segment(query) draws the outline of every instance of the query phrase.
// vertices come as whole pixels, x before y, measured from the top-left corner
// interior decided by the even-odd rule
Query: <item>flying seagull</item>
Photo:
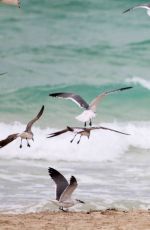
[[[71,144],[72,143],[77,135],[80,135],[80,137],[78,141],[77,140],[77,144],[79,144],[82,137],[82,136],[86,136],[89,139],[91,131],[93,130],[104,129],[102,130],[107,130],[122,134],[127,135],[131,135],[123,132],[122,132],[112,129],[100,126],[98,127],[83,128],[81,127],[71,127],[67,126],[66,129],[61,130],[50,134],[49,135],[47,138],[49,138],[57,136],[67,132],[73,132],[75,134],[73,138],[73,139],[70,140]]]
[[[50,167],[48,170],[50,176],[54,181],[56,185],[56,200],[51,200],[52,202],[58,206],[60,210],[65,211],[64,208],[66,209],[75,205],[79,203],[84,203],[84,202],[78,199],[74,199],[72,198],[72,194],[77,187],[78,186],[76,178],[73,176],[71,176],[70,181],[70,183],[68,183],[68,182],[64,176],[59,172],[55,169]]]
[[[27,143],[27,146],[30,147],[29,141],[28,140],[32,139],[34,142],[33,136],[33,132],[31,130],[33,124],[40,118],[43,113],[44,109],[44,107],[43,105],[40,111],[35,118],[30,121],[27,125],[25,131],[21,133],[17,133],[9,135],[6,139],[0,141],[0,148],[2,148],[13,141],[18,137],[22,138],[21,139],[20,148],[22,148],[22,140],[25,139],[26,139]]]
[[[124,11],[123,13],[125,13],[138,8],[143,8],[147,10],[147,13],[150,17],[150,3],[145,3],[147,4],[140,4],[130,8]]]
[[[0,3],[2,3],[10,5],[15,5],[19,7],[20,9],[20,1],[18,0],[0,0]]]
[[[83,111],[78,117],[77,115],[76,119],[82,122],[84,122],[85,128],[86,126],[86,122],[90,121],[89,122],[90,127],[92,124],[92,118],[94,118],[96,116],[95,111],[96,113],[96,108],[99,101],[104,97],[112,93],[119,91],[123,91],[134,87],[123,87],[125,88],[121,88],[109,91],[104,92],[100,94],[89,104],[79,95],[73,94],[75,93],[62,92],[49,94],[49,96],[61,98],[68,99],[72,100],[74,102],[80,107],[84,109],[84,113]]]

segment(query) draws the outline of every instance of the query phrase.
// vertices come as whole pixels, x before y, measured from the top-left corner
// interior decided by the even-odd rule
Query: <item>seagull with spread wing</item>
[[[84,203],[84,202],[78,199],[73,199],[72,196],[73,193],[77,187],[78,186],[76,178],[73,176],[71,176],[69,184],[68,182],[64,176],[59,172],[55,169],[50,167],[48,170],[50,176],[54,181],[56,185],[56,200],[51,200],[52,202],[58,206],[60,210],[65,211],[64,208],[67,209],[79,203]]]
[[[146,3],[144,4],[140,4],[130,8],[124,11],[123,13],[126,13],[132,10],[139,8],[143,8],[147,10],[147,13],[149,17],[150,15],[150,3]]]
[[[92,118],[93,118],[97,115],[95,114],[96,112],[97,104],[106,96],[112,93],[119,91],[123,91],[134,87],[123,87],[125,88],[121,88],[109,91],[104,92],[100,94],[89,104],[79,95],[77,95],[73,93],[64,92],[54,93],[49,94],[49,96],[54,97],[62,98],[67,99],[69,99],[76,103],[79,107],[83,108],[84,110],[80,115],[76,117],[76,119],[84,123],[86,127],[86,122],[90,121],[89,122],[90,127],[92,124]]]
[[[107,130],[121,134],[126,135],[131,135],[123,132],[120,132],[120,131],[113,129],[107,128],[102,126],[96,127],[85,128],[79,127],[71,127],[67,126],[66,129],[61,130],[50,134],[49,135],[47,138],[51,138],[62,134],[68,132],[73,132],[75,134],[73,138],[70,142],[72,143],[77,135],[80,135],[80,137],[78,141],[77,140],[77,144],[79,144],[82,137],[82,136],[86,136],[89,139],[91,131],[93,130],[104,129],[102,130]]]
[[[0,3],[2,3],[10,5],[15,5],[19,7],[20,9],[20,1],[18,0],[0,0]]]
[[[27,143],[27,146],[30,147],[29,141],[28,140],[32,139],[34,141],[33,137],[34,135],[31,129],[33,124],[42,116],[44,110],[44,106],[42,106],[41,110],[39,112],[36,117],[29,122],[26,127],[25,131],[21,133],[17,133],[9,135],[6,139],[0,141],[0,148],[2,148],[13,141],[17,138],[20,137],[21,139],[20,148],[22,148],[22,140],[25,139],[26,139]]]

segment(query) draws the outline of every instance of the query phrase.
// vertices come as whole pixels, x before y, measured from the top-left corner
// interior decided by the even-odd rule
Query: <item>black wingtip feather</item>
[[[69,126],[67,126],[67,129],[72,132],[75,130]]]
[[[49,167],[48,170],[48,172],[52,179],[54,176],[58,176],[60,173],[56,170],[53,168]]]
[[[42,105],[41,111],[43,111],[45,107],[46,106]]]
[[[62,94],[64,94],[64,92],[60,92],[58,93],[50,93],[49,96],[56,97]]]
[[[53,134],[47,134],[50,135],[46,138],[50,138],[58,136],[58,134],[52,133]]]
[[[43,104],[41,108],[41,109],[37,116],[40,118],[43,113],[45,107],[44,106]]]
[[[51,176],[53,174],[54,170],[53,168],[49,167],[48,170],[49,175]]]
[[[73,176],[71,176],[70,180],[70,184],[78,183],[77,182],[77,181],[75,177]]]
[[[124,90],[130,89],[134,87],[132,86],[128,86],[130,87],[125,87],[120,89],[121,91]]]
[[[131,9],[130,8],[122,12],[122,14],[129,12]]]

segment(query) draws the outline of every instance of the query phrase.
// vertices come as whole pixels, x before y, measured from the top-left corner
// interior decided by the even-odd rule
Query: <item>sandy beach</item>
[[[104,230],[108,229],[109,230],[150,230],[150,211],[131,211],[127,212],[125,211],[107,210],[105,211],[91,211],[86,213],[84,212],[42,212],[38,213],[18,214],[0,214],[0,230],[28,230],[32,229],[41,230],[45,230],[49,229],[54,230],[77,230],[75,229],[82,230],[102,229]]]

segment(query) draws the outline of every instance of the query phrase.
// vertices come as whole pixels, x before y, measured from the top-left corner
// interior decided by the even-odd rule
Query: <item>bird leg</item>
[[[19,147],[22,148],[22,139],[21,137],[21,142]]]
[[[63,208],[62,206],[58,208],[60,209],[58,210],[61,210],[62,212]]]
[[[68,211],[64,210],[62,206],[58,208],[60,209],[58,210],[64,211],[62,212],[66,212]]]
[[[33,143],[34,142],[34,138],[32,138]]]
[[[92,126],[92,122],[90,118],[90,120],[89,125]]]
[[[29,146],[30,148],[30,145],[27,138],[26,139],[28,148]]]
[[[81,139],[81,134],[80,137],[78,141],[77,140],[77,144],[79,144]]]
[[[73,142],[78,133],[76,133],[72,140],[70,140],[71,144]]]
[[[84,127],[86,127],[86,121],[84,124]]]

